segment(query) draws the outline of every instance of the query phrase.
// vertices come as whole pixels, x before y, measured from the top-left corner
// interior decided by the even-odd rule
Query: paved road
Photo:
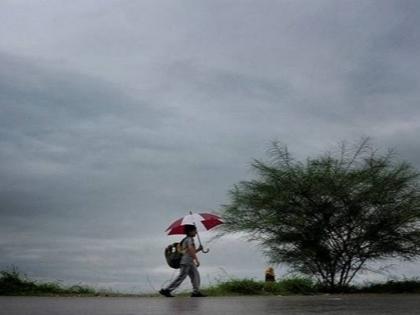
[[[34,297],[0,297],[0,315],[42,315],[46,314],[63,315],[109,315],[113,314],[124,315],[145,315],[154,314],[165,315],[180,314],[221,315],[234,314],[247,315],[270,314],[330,314],[339,315],[344,314],[348,315],[363,314],[420,314],[420,295],[325,295],[323,296],[259,297],[188,298],[80,298],[70,297],[66,298]]]

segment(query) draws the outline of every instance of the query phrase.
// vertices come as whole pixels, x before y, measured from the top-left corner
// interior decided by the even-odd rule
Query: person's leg
[[[189,270],[189,272],[188,274],[191,280],[191,282],[193,289],[193,294],[195,293],[199,293],[200,291],[200,275],[196,266],[192,264]]]
[[[184,265],[184,264],[180,266],[180,272],[176,279],[170,283],[168,287],[165,289],[163,290],[166,290],[170,292],[174,290],[182,283],[189,273],[190,267],[189,265]]]

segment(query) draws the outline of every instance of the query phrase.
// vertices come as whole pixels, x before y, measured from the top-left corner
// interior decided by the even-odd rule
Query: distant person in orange
[[[272,267],[268,267],[265,272],[265,281],[268,282],[275,282],[275,276],[274,271]]]

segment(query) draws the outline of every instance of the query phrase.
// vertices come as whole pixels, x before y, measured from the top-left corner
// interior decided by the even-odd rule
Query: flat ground
[[[357,314],[420,314],[420,295],[322,295],[320,296],[237,297],[193,298],[186,297],[170,298],[117,298],[51,297],[0,297],[0,315],[42,315],[46,314],[65,315],[88,315],[108,315],[112,314],[125,315],[136,315],[157,314],[161,315],[180,314],[220,315],[235,314],[245,315],[272,314],[340,314],[352,315]]]

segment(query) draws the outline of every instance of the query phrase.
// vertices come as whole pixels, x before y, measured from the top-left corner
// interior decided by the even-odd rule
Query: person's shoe
[[[161,289],[159,292],[160,294],[166,297],[174,297],[170,292],[169,290],[165,289]]]
[[[207,295],[203,294],[200,292],[194,292],[196,293],[192,293],[191,296],[192,297],[207,297]]]

